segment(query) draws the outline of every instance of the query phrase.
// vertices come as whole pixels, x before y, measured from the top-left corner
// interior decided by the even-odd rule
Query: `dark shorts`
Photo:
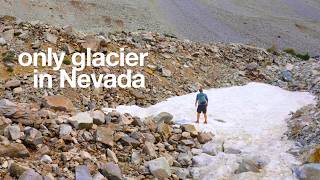
[[[204,113],[204,115],[207,111],[207,105],[205,104],[202,105],[201,103],[200,105],[198,105],[197,109],[197,113]]]

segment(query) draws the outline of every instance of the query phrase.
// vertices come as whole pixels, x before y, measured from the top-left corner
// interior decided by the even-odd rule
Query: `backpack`
[[[198,103],[201,104],[207,104],[206,95],[203,93],[199,93],[198,96]]]

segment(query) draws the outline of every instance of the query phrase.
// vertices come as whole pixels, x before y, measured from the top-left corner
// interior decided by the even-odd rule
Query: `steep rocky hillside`
[[[69,179],[76,177],[89,177],[90,173],[95,174],[97,179],[104,177],[118,179],[124,177],[157,178],[167,178],[190,177],[184,169],[195,163],[201,163],[201,158],[192,161],[193,156],[199,154],[199,151],[190,149],[203,149],[210,154],[225,150],[218,145],[217,149],[210,149],[211,145],[202,145],[212,140],[213,134],[199,132],[191,125],[182,126],[173,124],[171,114],[166,113],[144,120],[130,115],[113,112],[106,114],[99,110],[104,107],[114,107],[121,104],[135,104],[141,106],[147,106],[164,100],[172,96],[177,96],[196,91],[200,85],[206,87],[225,87],[245,84],[252,81],[264,82],[290,90],[308,91],[320,97],[320,62],[316,58],[305,61],[284,53],[270,53],[263,49],[240,44],[232,44],[214,43],[210,44],[179,40],[171,36],[152,32],[125,32],[90,34],[78,32],[70,26],[56,27],[39,22],[21,22],[10,16],[0,17],[0,123],[1,129],[0,161],[2,165],[0,171],[2,177],[25,177],[29,175],[39,179],[41,174],[49,179],[55,177]],[[74,52],[81,52],[88,48],[102,52],[116,51],[122,46],[133,52],[150,52],[145,67],[136,67],[132,69],[146,75],[146,88],[142,89],[99,89],[89,88],[85,89],[59,88],[58,79],[54,79],[54,88],[33,89],[33,67],[23,68],[17,62],[17,56],[22,52],[45,52],[49,46],[58,52],[65,51],[68,55],[62,68],[71,70],[68,60]],[[318,128],[306,128],[319,121],[319,102],[317,107],[311,107],[302,113],[297,112],[290,121],[289,137],[296,139],[304,146],[311,143],[318,144]],[[265,165],[255,158],[243,160],[239,167],[239,171],[258,171]],[[105,74],[109,73],[120,74],[125,69],[104,67],[99,69],[86,68],[85,73]],[[39,67],[39,71],[47,72],[51,74],[57,73],[47,68]],[[304,138],[311,133],[317,133],[310,139]],[[171,171],[170,165],[178,168]],[[310,162],[318,163],[319,159]]]

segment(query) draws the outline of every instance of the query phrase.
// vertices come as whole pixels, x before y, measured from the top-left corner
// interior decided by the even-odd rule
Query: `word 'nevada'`
[[[125,53],[125,48],[120,48],[120,53],[112,52],[106,54],[99,52],[92,53],[91,49],[89,47],[85,53],[77,52],[73,54],[71,60],[74,67],[73,68],[78,71],[82,71],[87,66],[99,67],[106,66],[112,67],[117,66],[127,66],[131,67],[136,66],[144,66],[145,57],[147,57],[149,53],[140,53],[138,54],[133,52]],[[30,53],[24,52],[19,55],[18,60],[19,64],[23,66],[30,66],[32,65],[36,67],[37,65],[52,67],[56,71],[60,69],[63,63],[66,54],[63,52],[57,53],[52,51],[52,48],[48,48],[47,53],[41,52],[34,53],[31,55]]]
[[[64,70],[60,70],[60,88],[65,88],[67,83],[71,88],[87,88],[91,87],[98,88],[104,87],[105,88],[114,88],[118,87],[123,88],[145,88],[145,76],[139,73],[133,74],[132,70],[127,70],[125,74],[121,74],[117,76],[113,74],[99,74],[97,75],[93,73],[91,74],[82,74],[78,75],[76,70],[74,68],[70,75]],[[52,75],[39,73],[35,69],[34,80],[34,88],[41,88],[45,87],[45,83],[48,88],[53,88],[53,79]]]

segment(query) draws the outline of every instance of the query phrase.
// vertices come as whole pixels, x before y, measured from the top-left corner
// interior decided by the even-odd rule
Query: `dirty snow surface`
[[[196,113],[196,108],[194,104],[196,94],[194,93],[168,99],[155,105],[146,108],[142,108],[135,106],[118,106],[116,111],[144,117],[155,115],[161,112],[168,112],[173,114],[175,122],[180,124],[191,123],[196,125],[197,129],[203,131],[209,131],[213,132],[215,136],[214,140],[223,140],[225,145],[242,151],[241,156],[245,155],[258,156],[267,159],[268,163],[260,173],[242,173],[234,176],[234,162],[238,158],[233,154],[225,154],[223,153],[211,160],[212,163],[204,167],[200,167],[195,171],[199,179],[257,179],[294,179],[291,171],[291,167],[299,163],[294,157],[286,152],[289,148],[293,147],[293,142],[283,139],[283,134],[286,130],[286,124],[285,119],[289,117],[290,112],[293,112],[306,105],[315,103],[313,96],[306,92],[290,92],[274,86],[260,83],[250,83],[244,86],[238,86],[226,88],[211,89],[203,91],[208,95],[209,100],[208,113],[208,125],[203,124],[203,117],[201,117],[200,124],[195,124]],[[106,109],[107,112],[112,109]]]

